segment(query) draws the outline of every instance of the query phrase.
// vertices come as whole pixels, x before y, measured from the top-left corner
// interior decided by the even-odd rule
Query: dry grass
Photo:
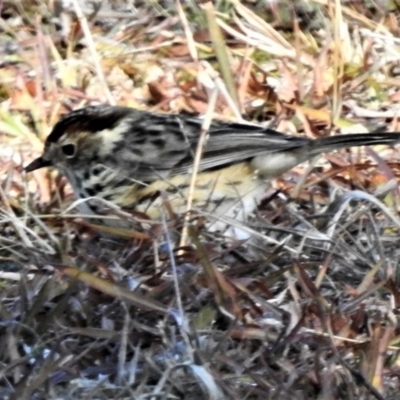
[[[326,155],[312,170],[302,165],[275,183],[276,192],[268,194],[245,229],[252,231],[253,241],[242,243],[206,233],[200,217],[188,225],[186,247],[177,248],[184,217],[143,222],[139,231],[114,231],[112,237],[98,234],[106,228],[91,226],[75,213],[73,198],[66,182],[51,171],[39,171],[26,178],[21,168],[41,152],[43,140],[61,113],[89,104],[112,103],[165,112],[206,112],[211,94],[218,92],[214,113],[221,118],[267,122],[288,133],[314,137],[340,131],[398,130],[400,48],[398,43],[400,8],[395,2],[345,2],[333,1],[287,2],[221,1],[200,6],[195,2],[137,2],[127,12],[127,2],[109,0],[98,10],[86,2],[72,1],[70,9],[62,9],[59,1],[1,1],[0,44],[2,56],[0,66],[0,276],[0,399],[346,399],[397,399],[400,387],[398,302],[400,278],[399,153],[384,147]],[[114,209],[108,218],[139,218]],[[166,215],[172,214],[166,198]]]

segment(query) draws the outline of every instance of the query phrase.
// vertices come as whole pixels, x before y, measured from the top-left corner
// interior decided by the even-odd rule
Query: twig
[[[104,92],[110,105],[115,105],[116,103],[108,87],[100,62],[95,46],[93,39],[87,20],[82,11],[78,3],[78,0],[73,0],[75,12],[79,21],[86,40],[87,42],[88,48],[91,54],[96,72],[98,78],[103,87]]]
[[[218,94],[218,89],[216,85],[211,93],[204,119],[199,139],[197,146],[193,165],[193,169],[187,201],[186,212],[183,229],[180,243],[180,247],[185,246],[188,236],[188,227],[190,216],[190,212],[192,208],[194,191],[195,191],[196,181],[202,154],[203,148],[207,138],[207,134],[212,121],[214,111]]]

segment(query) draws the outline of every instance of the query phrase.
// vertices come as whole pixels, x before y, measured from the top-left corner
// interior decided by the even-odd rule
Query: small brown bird
[[[68,113],[56,124],[45,142],[44,154],[24,168],[27,173],[43,167],[54,167],[67,177],[77,198],[98,197],[109,201],[125,209],[132,209],[146,213],[153,218],[160,217],[162,206],[161,191],[165,192],[175,212],[180,213],[185,211],[193,164],[193,157],[201,131],[202,119],[185,115],[159,114],[118,106],[91,106]],[[211,125],[200,163],[193,199],[193,209],[205,211],[214,215],[216,219],[210,226],[213,230],[225,230],[228,226],[217,219],[225,216],[241,221],[254,209],[266,189],[266,182],[282,174],[298,164],[311,159],[319,154],[347,147],[382,144],[390,145],[400,141],[400,133],[386,133],[354,134],[325,137],[314,140],[307,138],[289,136],[267,128],[250,124],[214,121]],[[91,216],[103,213],[100,203],[90,200],[81,204],[80,211]]]

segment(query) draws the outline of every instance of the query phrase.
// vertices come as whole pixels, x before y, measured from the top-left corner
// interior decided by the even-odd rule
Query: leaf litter
[[[152,221],[143,213],[128,213],[111,206],[105,219],[129,218],[135,229],[109,229],[76,213],[72,192],[64,178],[49,170],[25,176],[21,168],[41,152],[43,140],[59,117],[70,110],[90,104],[118,104],[159,112],[209,113],[208,104],[214,90],[218,91],[212,117],[230,120],[244,119],[297,135],[317,137],[334,133],[398,130],[399,8],[396,2],[281,1],[277,2],[232,1],[201,4],[187,1],[138,2],[60,2],[22,0],[1,2],[0,48],[3,56],[0,65],[0,273],[1,399],[88,399],[130,398],[329,399],[358,398],[396,399],[400,388],[398,328],[400,239],[399,230],[399,158],[397,150],[385,147],[345,150],[319,158],[311,167],[302,164],[278,179],[245,225],[230,221],[253,235],[250,241],[229,239],[205,229],[206,212],[187,218],[176,214],[165,196],[165,221]],[[179,241],[183,226],[189,228],[184,243]]]

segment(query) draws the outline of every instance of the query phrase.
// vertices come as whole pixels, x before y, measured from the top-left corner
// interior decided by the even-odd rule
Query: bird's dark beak
[[[51,166],[51,162],[48,160],[43,159],[42,157],[39,157],[36,159],[23,169],[27,173],[46,167]]]

